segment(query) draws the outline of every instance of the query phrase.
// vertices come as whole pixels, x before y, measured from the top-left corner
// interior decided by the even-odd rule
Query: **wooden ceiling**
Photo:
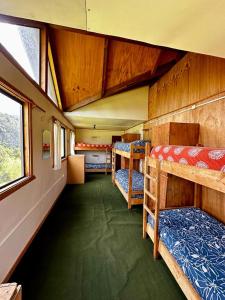
[[[63,108],[64,111],[72,111],[99,99],[133,88],[146,84],[152,84],[172,67],[184,54],[182,51],[152,46],[147,46],[142,44],[119,39],[115,38],[100,36],[55,28],[50,28],[50,38],[52,46],[52,50],[57,72]]]

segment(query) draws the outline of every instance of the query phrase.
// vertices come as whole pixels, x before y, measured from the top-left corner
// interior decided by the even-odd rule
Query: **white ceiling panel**
[[[85,0],[22,0],[0,0],[0,13],[3,14],[44,22],[54,24],[66,26],[86,30],[86,17]]]
[[[225,0],[219,0],[215,1],[209,0],[156,0],[142,0],[138,1],[134,0],[115,0],[111,1],[99,0],[87,0],[87,26],[89,31],[128,38],[153,44],[163,46],[189,51],[212,55],[216,56],[225,57],[225,45],[223,42],[225,39]]]

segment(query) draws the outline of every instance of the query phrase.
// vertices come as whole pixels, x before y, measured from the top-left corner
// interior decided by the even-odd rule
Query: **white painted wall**
[[[62,162],[62,169],[58,171],[52,170],[52,159],[48,160],[42,160],[42,132],[45,128],[51,130],[51,119],[53,115],[62,122],[72,129],[71,125],[34,85],[30,82],[0,53],[0,76],[20,90],[29,97],[46,111],[46,114],[35,107],[32,112],[33,118],[32,122],[33,130],[33,166],[36,179],[23,187],[0,202],[0,283],[5,277],[28,242],[34,233],[65,186],[67,177],[67,161]]]
[[[129,128],[129,129],[124,132],[126,133],[131,133],[140,134],[141,136],[141,140],[143,137],[143,132],[144,124],[142,124],[144,123],[140,124],[131,128]]]
[[[118,131],[102,130],[80,129],[76,129],[76,142],[82,142],[92,144],[111,144],[112,142],[112,136],[119,136],[123,134],[125,132],[123,131]]]

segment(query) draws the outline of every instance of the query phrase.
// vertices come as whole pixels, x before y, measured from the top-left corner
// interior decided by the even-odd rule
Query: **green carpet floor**
[[[22,284],[23,290],[23,300],[103,300],[120,299],[124,300],[169,299],[186,299],[162,259],[154,261],[152,255],[152,244],[150,240],[142,240],[142,207],[136,207],[128,211],[126,202],[116,187],[111,184],[111,176],[97,174],[88,176],[86,185],[67,186],[63,192],[59,200],[11,278],[11,280]]]

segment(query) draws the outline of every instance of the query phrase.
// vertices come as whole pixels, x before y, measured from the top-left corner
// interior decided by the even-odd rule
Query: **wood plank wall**
[[[225,101],[224,99],[191,109],[187,109],[195,104],[208,102],[208,100],[217,98],[221,96],[225,95],[225,59],[217,58],[204,55],[189,53],[155,84],[149,89],[149,121],[144,126],[145,130],[144,132],[145,138],[151,138],[151,127],[171,121],[176,122],[195,122],[200,124],[200,137],[199,142],[205,146],[220,147],[225,147]],[[224,222],[225,222],[225,196],[221,193],[204,188],[203,193],[203,209]]]

